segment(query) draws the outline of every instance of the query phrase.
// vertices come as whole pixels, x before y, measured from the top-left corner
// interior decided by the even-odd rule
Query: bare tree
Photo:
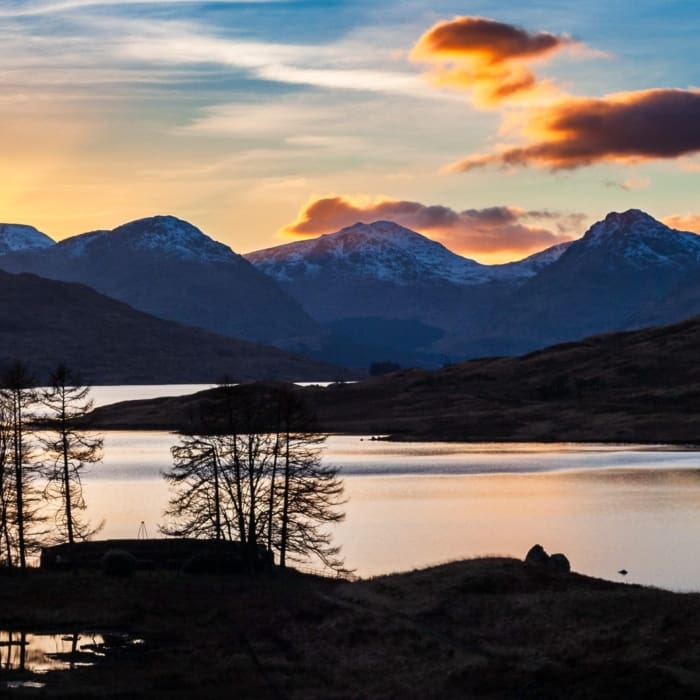
[[[281,480],[273,484],[274,500],[281,511],[270,530],[273,546],[279,552],[279,566],[285,569],[288,559],[304,562],[311,556],[317,557],[325,566],[338,570],[343,570],[343,562],[338,557],[341,548],[332,545],[332,535],[323,527],[343,521],[345,515],[339,508],[343,503],[343,485],[336,468],[322,462],[322,450],[327,436],[315,430],[315,419],[304,402],[292,391],[283,387],[278,393],[279,418],[277,426],[282,476]]]
[[[30,410],[36,402],[35,380],[25,365],[17,360],[5,373],[0,391],[0,398],[3,404],[4,431],[6,436],[6,463],[10,466],[4,470],[6,492],[5,511],[5,535],[8,554],[8,565],[12,567],[14,556],[18,561],[20,569],[24,570],[27,565],[27,554],[38,546],[36,538],[39,534],[34,531],[35,527],[42,519],[39,515],[40,494],[36,487],[38,468],[32,447],[28,425],[31,418]]]
[[[12,563],[13,541],[10,526],[13,519],[13,483],[11,469],[10,451],[11,441],[11,431],[9,419],[9,406],[4,397],[0,397],[0,561],[11,567]]]
[[[326,437],[313,428],[311,417],[297,397],[286,388],[250,385],[220,387],[215,408],[210,407],[207,423],[197,435],[183,435],[179,444],[172,448],[174,467],[164,475],[175,491],[165,514],[171,522],[160,529],[166,534],[239,540],[250,567],[259,559],[261,545],[278,552],[280,565],[286,567],[287,560],[306,561],[311,556],[317,556],[325,565],[341,570],[343,562],[338,559],[339,548],[331,546],[331,535],[323,527],[340,521],[343,487],[335,469],[321,463],[321,450]]]
[[[169,536],[188,537],[200,537],[218,540],[231,539],[231,526],[230,513],[224,490],[220,462],[223,447],[218,436],[194,435],[182,436],[179,444],[171,448],[173,459],[173,469],[163,474],[175,493],[171,500],[165,514],[171,523],[160,527],[161,532]]]
[[[72,544],[77,540],[84,540],[102,530],[104,521],[95,527],[81,518],[81,512],[86,509],[82,486],[82,473],[87,466],[99,462],[102,458],[103,438],[84,429],[76,427],[76,421],[84,417],[92,410],[93,402],[89,399],[90,387],[83,384],[80,378],[61,363],[51,374],[49,386],[41,392],[39,399],[48,412],[43,418],[43,431],[37,436],[45,454],[44,472],[47,479],[45,494],[49,501],[58,501],[59,505],[56,511],[56,523],[59,534]]]

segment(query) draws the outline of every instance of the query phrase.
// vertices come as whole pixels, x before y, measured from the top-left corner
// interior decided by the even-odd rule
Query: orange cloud
[[[573,214],[568,215],[546,211],[528,211],[513,207],[502,206],[456,211],[443,205],[427,205],[417,202],[388,199],[352,198],[340,196],[330,196],[312,200],[303,207],[295,221],[281,229],[279,233],[287,236],[310,237],[332,232],[362,221],[367,223],[379,220],[390,220],[427,235],[457,252],[492,262],[500,262],[529,254],[571,239],[580,233],[583,215]]]
[[[603,98],[566,98],[548,107],[535,111],[530,117],[523,131],[532,143],[490,154],[475,155],[448,166],[450,171],[466,171],[492,164],[511,166],[537,165],[555,170],[572,169],[600,162],[636,162],[654,159],[667,159],[700,152],[700,90],[654,89],[635,92],[610,95]]]
[[[476,102],[483,106],[492,106],[510,98],[527,96],[531,97],[534,92],[551,89],[548,83],[538,81],[526,64],[545,57],[573,43],[572,39],[566,35],[559,36],[544,32],[534,33],[512,25],[481,17],[457,17],[452,20],[438,23],[421,36],[411,54],[412,60],[431,63],[435,66],[431,78],[439,85],[472,90]]]
[[[663,223],[672,228],[677,230],[694,232],[700,234],[700,214],[696,214],[694,215],[673,215],[663,218]]]

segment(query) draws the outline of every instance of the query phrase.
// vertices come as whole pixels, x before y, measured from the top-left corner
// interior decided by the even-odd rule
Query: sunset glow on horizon
[[[679,229],[700,231],[700,128],[700,81],[696,61],[700,13],[687,1],[606,4],[599,0],[555,8],[549,3],[499,3],[413,2],[237,0],[12,0],[0,6],[0,28],[3,32],[0,127],[1,173],[0,222],[30,224],[57,240],[90,230],[111,229],[132,220],[161,213],[181,217],[241,254],[333,231],[360,221],[392,220],[436,240],[462,255],[487,263],[512,261],[582,235],[588,226],[611,211],[639,208]]]

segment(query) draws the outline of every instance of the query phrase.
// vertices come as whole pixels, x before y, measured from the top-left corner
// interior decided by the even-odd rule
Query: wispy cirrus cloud
[[[565,48],[574,46],[576,42],[568,35],[557,35],[542,31],[536,32],[484,17],[464,16],[447,21],[439,22],[422,35],[412,50],[412,60],[433,64],[433,69],[429,76],[432,81],[439,85],[470,91],[478,105],[490,107],[510,99],[526,98],[531,99],[535,93],[554,93],[554,86],[550,83],[538,80],[531,68],[532,62],[545,60]]]
[[[126,0],[118,2],[98,2],[94,0],[57,0],[53,2],[15,3],[9,7],[0,3],[0,30],[4,29],[7,36],[3,54],[4,84],[34,86],[61,86],[67,96],[71,87],[121,81],[124,86],[150,81],[154,90],[181,80],[189,94],[216,90],[226,78],[250,81],[260,93],[269,90],[271,83],[333,90],[388,94],[430,99],[454,99],[448,93],[428,89],[420,76],[389,48],[371,44],[361,36],[342,36],[329,43],[300,42],[290,31],[290,41],[267,39],[261,31],[257,40],[233,27],[214,24],[213,15],[185,10],[164,15],[155,12],[160,6],[207,6],[211,3],[183,0]],[[243,0],[228,3],[221,0],[215,4],[244,5]],[[104,75],[116,75],[114,81],[102,81]],[[31,15],[45,15],[49,17],[31,20]]]
[[[290,2],[290,0],[206,0],[206,4],[203,0],[13,0],[6,0],[4,7],[0,8],[0,18],[27,17],[60,13],[89,8],[120,8],[131,5],[150,6],[218,4],[224,5],[249,4],[273,4]]]
[[[384,198],[329,196],[310,200],[300,211],[295,221],[282,228],[279,232],[283,236],[310,237],[332,232],[360,221],[390,220],[427,235],[441,242],[451,249],[466,255],[488,259],[525,255],[570,240],[579,234],[585,216],[578,214],[566,214],[544,210],[535,211],[508,206],[499,206],[458,211],[444,205],[427,205],[419,202]]]
[[[700,90],[653,89],[610,95],[600,98],[578,97],[565,98],[548,107],[533,111],[528,117],[523,131],[528,141],[525,145],[506,148],[497,152],[470,156],[448,166],[447,170],[463,172],[493,164],[505,166],[525,166],[532,165],[557,170],[573,169],[602,162],[633,163],[657,159],[671,159],[700,152]]]
[[[360,47],[339,43],[326,46],[261,42],[237,38],[223,38],[201,32],[196,26],[188,26],[183,23],[167,23],[154,27],[142,26],[138,33],[132,33],[119,43],[118,50],[122,58],[134,61],[145,61],[153,64],[174,66],[216,64],[246,71],[253,77],[260,80],[325,88],[407,95],[434,99],[436,94],[426,91],[420,77],[404,70],[386,70],[367,66]]]

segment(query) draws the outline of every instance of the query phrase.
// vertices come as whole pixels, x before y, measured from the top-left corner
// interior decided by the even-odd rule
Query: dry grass
[[[434,568],[350,583],[294,575],[252,578],[196,576],[144,572],[129,580],[112,580],[93,573],[69,574],[33,572],[27,577],[0,577],[0,628],[65,631],[85,627],[126,629],[148,640],[146,649],[89,669],[50,676],[44,693],[46,697],[162,698],[217,697],[280,698],[571,698],[699,697],[700,693],[700,598],[544,570],[509,559],[483,559],[452,563]]]

